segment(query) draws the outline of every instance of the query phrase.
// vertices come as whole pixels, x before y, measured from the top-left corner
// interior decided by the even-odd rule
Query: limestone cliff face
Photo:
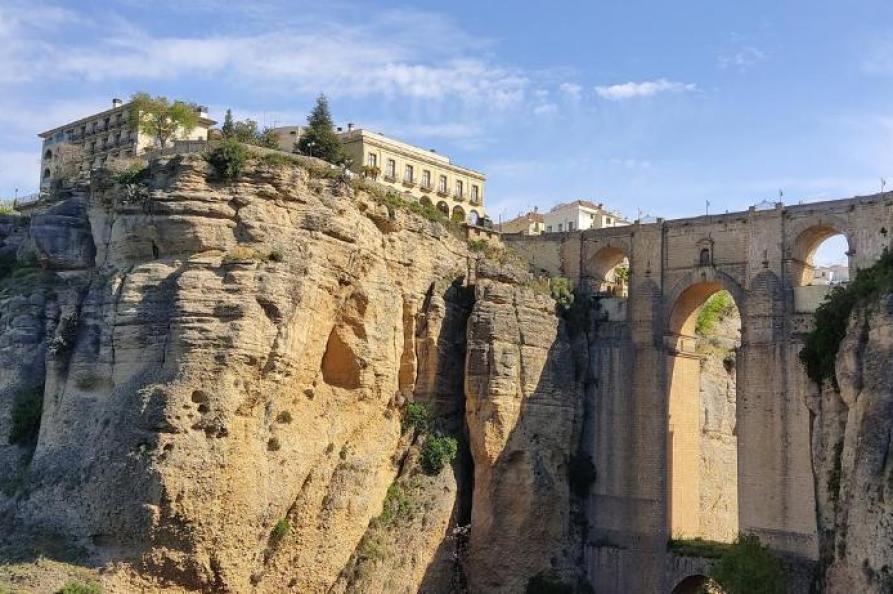
[[[0,309],[0,439],[9,433],[11,411],[20,392],[41,390],[43,409],[37,444],[0,446],[0,471],[20,477],[0,498],[8,530],[53,532],[89,547],[96,562],[116,564],[106,579],[108,591],[299,592],[451,592],[469,583],[473,592],[515,592],[533,574],[559,565],[568,543],[568,501],[565,467],[576,428],[576,384],[552,300],[520,285],[524,278],[481,273],[473,290],[467,276],[477,267],[465,244],[436,223],[383,205],[338,178],[299,167],[252,164],[232,185],[215,182],[202,158],[194,156],[153,163],[145,184],[123,186],[101,179],[74,191],[50,211],[33,217],[24,235],[21,221],[0,221],[0,252],[16,250],[26,283],[4,282]],[[459,436],[462,452],[453,467],[432,478],[420,473],[416,460],[422,439],[401,430],[401,405],[411,399],[429,402],[445,428]],[[410,499],[411,513],[395,522],[374,521],[397,488]],[[470,530],[471,557],[460,555]]]
[[[467,419],[475,471],[469,558],[472,592],[523,592],[531,576],[552,572],[572,584],[576,577],[570,569],[575,551],[568,483],[568,460],[574,453],[582,418],[583,386],[564,324],[555,317],[553,300],[519,284],[517,280],[497,270],[485,270],[477,280],[475,307],[469,323],[469,348],[466,373]]]
[[[832,593],[864,592],[870,594],[888,593],[893,585],[893,428],[893,372],[889,363],[893,358],[893,298],[887,296],[867,308],[854,312],[838,355],[836,372],[840,390],[827,384],[808,404],[814,415],[813,430],[813,457],[815,473],[824,591]]]

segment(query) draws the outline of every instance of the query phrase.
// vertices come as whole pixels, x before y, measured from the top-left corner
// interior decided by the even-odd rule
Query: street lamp
[[[310,158],[311,157],[313,157],[312,150],[313,152],[313,148],[316,144],[315,141],[309,141],[307,144],[308,149]]]

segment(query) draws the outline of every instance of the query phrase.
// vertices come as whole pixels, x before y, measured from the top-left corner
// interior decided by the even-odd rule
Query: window
[[[456,181],[456,186],[455,193],[456,197],[461,198],[463,197],[464,188],[463,185],[463,181],[459,180]]]
[[[123,119],[123,115],[122,113],[118,113],[117,115],[116,113],[116,125],[120,125],[122,123]]]
[[[568,222],[567,227],[568,231],[573,231],[574,229],[574,223],[572,222]]]
[[[439,179],[439,182],[438,191],[442,193],[446,193],[447,191],[447,178],[445,175],[441,175]]]
[[[552,225],[548,225],[547,227],[546,225],[546,232],[552,232]]]
[[[477,185],[472,185],[471,188],[471,201],[473,202],[477,202],[479,198],[479,186]]]
[[[107,129],[109,128],[110,124],[110,118],[108,117],[107,116],[104,120],[104,128]]]
[[[50,177],[51,173],[50,169],[46,168],[43,173],[43,177],[44,179],[48,179]]]
[[[703,248],[700,250],[699,263],[700,266],[709,266],[711,263],[711,257],[709,248]]]
[[[122,136],[120,132],[118,132],[115,136],[115,142],[116,144],[120,144],[121,140],[121,136]]]
[[[404,182],[408,183],[412,183],[414,179],[414,169],[412,165],[405,165],[404,178]]]
[[[96,141],[92,141],[90,144],[90,150],[91,152],[95,152],[96,148]]]
[[[43,158],[48,160],[52,158],[52,151],[48,149],[45,153]]]
[[[367,157],[367,165],[370,167],[377,167],[377,154],[370,152]]]
[[[613,224],[612,223],[612,220],[609,216],[606,220],[606,224],[609,225]]]
[[[392,159],[388,159],[387,162],[386,177],[393,179],[396,177],[396,162]]]
[[[564,224],[560,223],[558,225],[558,232],[562,232],[563,230],[563,225]]]

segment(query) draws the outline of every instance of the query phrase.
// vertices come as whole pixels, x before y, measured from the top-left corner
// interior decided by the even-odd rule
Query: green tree
[[[145,92],[135,93],[131,99],[128,111],[129,126],[131,130],[149,135],[163,148],[179,133],[188,135],[198,124],[199,115],[195,105],[180,100],[170,101],[165,96],[157,96],[153,97]]]
[[[786,590],[786,574],[783,564],[762,544],[757,536],[752,534],[741,534],[730,548],[719,559],[712,567],[710,576],[727,594],[784,594]]]
[[[317,99],[316,105],[308,117],[308,127],[296,145],[297,149],[303,154],[321,158],[332,163],[340,164],[344,159],[340,141],[334,130],[334,126],[327,99],[322,93]]]
[[[221,131],[224,138],[229,138],[233,136],[234,132],[234,122],[232,114],[231,109],[228,108],[225,113],[224,123],[221,128]]]

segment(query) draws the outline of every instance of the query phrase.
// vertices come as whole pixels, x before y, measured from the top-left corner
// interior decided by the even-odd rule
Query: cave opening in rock
[[[668,514],[670,536],[675,539],[701,538],[709,541],[730,542],[738,535],[739,522],[738,503],[738,455],[737,432],[738,372],[741,341],[741,318],[735,298],[718,282],[705,282],[692,285],[680,295],[671,313],[668,358],[669,403],[668,420]]]

